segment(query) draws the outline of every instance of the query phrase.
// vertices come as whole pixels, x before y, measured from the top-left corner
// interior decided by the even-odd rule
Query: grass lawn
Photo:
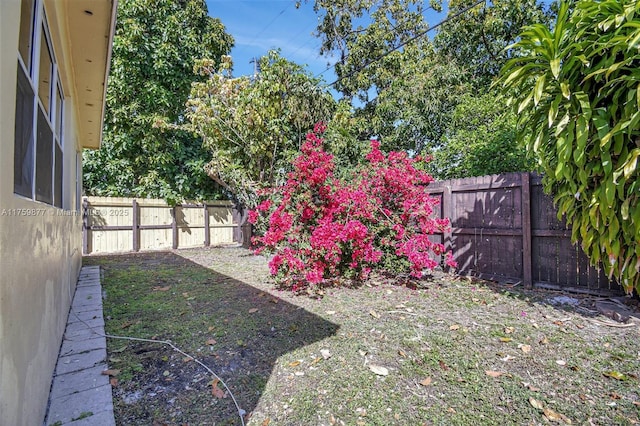
[[[640,329],[637,322],[627,328],[595,314],[591,308],[595,298],[579,295],[580,306],[567,309],[546,303],[559,293],[525,290],[443,275],[423,281],[417,290],[374,279],[359,289],[345,288],[329,289],[321,300],[274,290],[265,259],[240,248],[215,248],[156,253],[85,257],[84,264],[103,266],[106,328],[109,334],[169,340],[213,369],[227,384],[244,411],[247,425],[420,425],[531,424],[562,423],[604,425],[640,423]],[[235,425],[241,423],[230,396],[222,394],[227,390],[194,361],[162,344],[108,339],[109,367],[116,370],[112,380],[117,425]]]

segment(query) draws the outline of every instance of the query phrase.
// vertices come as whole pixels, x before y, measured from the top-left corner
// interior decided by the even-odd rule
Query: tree
[[[84,182],[86,192],[91,195],[152,197],[166,198],[170,203],[186,199],[202,199],[220,196],[220,192],[204,171],[208,154],[197,137],[183,130],[158,128],[154,125],[161,118],[173,123],[184,122],[184,107],[192,82],[202,78],[192,72],[195,58],[208,58],[219,64],[221,56],[228,53],[233,43],[232,37],[228,35],[219,20],[209,17],[204,0],[120,0],[110,75],[107,89],[103,145],[101,150],[86,152],[84,156]]]
[[[528,26],[514,46],[521,55],[509,61],[501,73],[504,89],[514,103],[519,119],[519,137],[534,156],[545,174],[543,182],[546,191],[553,194],[560,211],[573,226],[572,241],[581,240],[582,247],[594,265],[601,262],[609,276],[617,278],[627,292],[640,290],[640,188],[637,165],[640,154],[640,52],[640,20],[638,0],[582,0],[570,6],[568,2],[561,3],[557,19],[552,29],[542,25]]]
[[[188,128],[202,138],[205,146],[209,151],[209,161],[206,168],[209,176],[226,190],[227,194],[244,206],[255,207],[256,194],[259,189],[278,185],[284,182],[291,161],[299,151],[305,135],[317,121],[328,121],[335,108],[335,101],[329,92],[319,86],[320,81],[314,78],[300,66],[281,57],[277,51],[272,51],[259,60],[260,73],[253,77],[244,76],[235,78],[231,76],[232,60],[227,55],[219,67],[212,61],[198,61],[198,73],[207,77],[204,81],[193,84],[187,107]]]
[[[434,45],[442,59],[458,63],[466,72],[466,77],[474,89],[485,93],[505,63],[515,52],[507,47],[515,42],[523,27],[536,23],[548,24],[553,14],[540,0],[495,0],[471,8],[456,18],[444,23],[434,38]],[[454,16],[474,4],[477,0],[454,0],[449,2],[449,17]]]
[[[449,179],[521,171],[529,171],[535,169],[535,163],[527,157],[526,150],[516,142],[516,116],[495,93],[491,92],[483,95],[466,94],[462,96],[451,117],[450,127],[439,149],[432,151],[433,159],[428,165],[427,170],[437,179]]]
[[[414,152],[453,152],[453,147],[447,148],[453,134],[460,134],[453,126],[455,112],[460,100],[488,93],[491,82],[510,54],[502,50],[515,40],[522,25],[548,19],[542,4],[536,0],[497,0],[486,6],[467,0],[450,2],[448,20],[439,29],[432,41],[428,36],[429,25],[423,16],[428,9],[441,10],[438,1],[395,0],[367,1],[348,0],[340,2],[316,0],[315,7],[320,16],[318,35],[323,39],[322,52],[340,57],[334,68],[338,77],[335,87],[349,100],[354,100],[359,133],[363,136],[376,136],[387,150],[402,149]],[[503,138],[495,151],[506,150],[509,141]],[[502,120],[506,116],[497,112],[489,114],[496,120]],[[516,153],[515,140],[511,139],[508,149]],[[468,138],[484,136],[479,133],[475,136],[470,128]],[[508,123],[493,123],[498,127]],[[502,112],[504,108],[492,103]],[[492,171],[508,171],[498,168]]]

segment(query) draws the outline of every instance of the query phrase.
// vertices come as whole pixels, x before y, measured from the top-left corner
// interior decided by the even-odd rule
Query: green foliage
[[[315,9],[321,17],[317,32],[323,41],[322,52],[336,54],[340,59],[334,68],[338,77],[336,87],[355,107],[355,127],[360,139],[376,137],[386,150],[406,150],[417,153],[446,153],[453,156],[466,153],[459,148],[463,142],[486,140],[486,133],[498,128],[503,136],[490,139],[500,146],[477,152],[516,152],[506,135],[508,126],[513,126],[501,105],[494,103],[495,111],[484,110],[492,117],[491,123],[475,132],[470,123],[455,112],[462,99],[471,104],[481,105],[493,79],[511,53],[502,49],[516,40],[522,25],[549,20],[542,3],[535,0],[499,0],[475,7],[443,25],[432,40],[427,35],[429,24],[423,19],[426,9],[440,10],[440,3],[414,0],[347,0],[339,2],[315,0]],[[470,0],[449,2],[449,16],[455,15],[474,3]],[[483,167],[494,172],[506,172],[518,167],[511,162],[494,162],[496,167]],[[458,167],[454,174],[442,174],[432,168],[437,177],[458,175],[470,169],[470,165]],[[484,165],[478,164],[474,173],[479,173]],[[480,96],[477,102],[469,98]]]
[[[205,146],[209,151],[209,160],[206,167],[208,175],[225,189],[227,194],[243,205],[253,207],[256,202],[256,192],[262,188],[276,186],[284,181],[291,161],[297,154],[306,134],[316,121],[325,121],[330,119],[336,104],[330,93],[319,86],[320,81],[314,78],[300,66],[281,57],[278,51],[272,51],[260,60],[260,73],[253,78],[245,76],[235,78],[231,75],[232,63],[230,56],[225,57],[220,67],[208,60],[198,61],[195,68],[196,72],[207,77],[205,81],[193,83],[187,107],[188,128],[202,138]]]
[[[186,199],[216,198],[221,193],[203,171],[209,154],[202,148],[200,139],[187,132],[176,129],[164,129],[154,126],[161,117],[172,123],[180,123],[184,118],[184,105],[187,99],[192,81],[201,79],[192,72],[194,58],[211,58],[216,64],[230,49],[234,41],[219,21],[208,16],[204,0],[121,0],[119,4],[110,75],[107,91],[103,144],[101,150],[84,153],[84,182],[87,195],[153,197],[166,198],[170,203]]]
[[[485,91],[495,78],[506,61],[514,53],[507,47],[516,41],[519,34],[524,26],[536,23],[550,23],[551,10],[545,10],[543,3],[536,0],[495,0],[490,3],[483,3],[469,10],[459,17],[445,23],[434,39],[434,44],[440,55],[461,65],[464,69],[470,82],[475,89]],[[449,2],[449,16],[456,14],[475,3],[475,0],[454,0]]]
[[[454,111],[449,133],[445,137],[445,143],[437,150],[433,151],[433,159],[428,165],[428,169],[436,179],[449,179],[512,172],[533,170],[535,162],[527,159],[526,150],[516,142],[516,116],[494,92],[483,95],[473,96],[469,93],[463,96]]]
[[[552,30],[540,24],[527,27],[514,47],[523,55],[509,61],[501,73],[505,92],[510,95],[519,117],[519,136],[545,172],[544,185],[546,190],[554,194],[560,212],[573,226],[573,241],[581,240],[583,248],[594,264],[601,260],[608,275],[616,277],[628,292],[640,289],[640,212],[637,164],[640,153],[640,17],[638,0],[583,0],[569,6],[567,2],[561,3],[556,24]]]

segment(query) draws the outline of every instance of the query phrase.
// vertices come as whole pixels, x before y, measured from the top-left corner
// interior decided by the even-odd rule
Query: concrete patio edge
[[[104,325],[100,271],[99,266],[84,266],[81,270],[63,338],[51,388],[45,426],[60,426],[64,425],[83,426],[115,426],[113,409],[112,390],[107,376],[101,373],[108,368],[107,362],[106,341],[104,334]]]

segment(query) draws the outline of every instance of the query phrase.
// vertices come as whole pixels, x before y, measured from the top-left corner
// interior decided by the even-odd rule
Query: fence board
[[[182,248],[239,243],[248,244],[250,237],[250,225],[245,224],[246,214],[239,214],[229,202],[211,202],[204,204],[186,204],[173,207],[167,205],[163,200],[97,197],[87,197],[83,202],[83,250],[85,254],[121,252],[144,250],[160,250],[172,248]]]
[[[622,289],[618,284],[607,279],[601,269],[590,266],[588,259],[579,246],[571,244],[571,231],[564,220],[559,220],[552,199],[543,192],[540,175],[525,173],[505,174],[434,182],[428,186],[428,192],[441,202],[440,217],[450,217],[452,231],[443,236],[447,247],[451,249],[458,264],[458,272],[506,281],[522,282],[526,285],[600,294],[621,293]]]

